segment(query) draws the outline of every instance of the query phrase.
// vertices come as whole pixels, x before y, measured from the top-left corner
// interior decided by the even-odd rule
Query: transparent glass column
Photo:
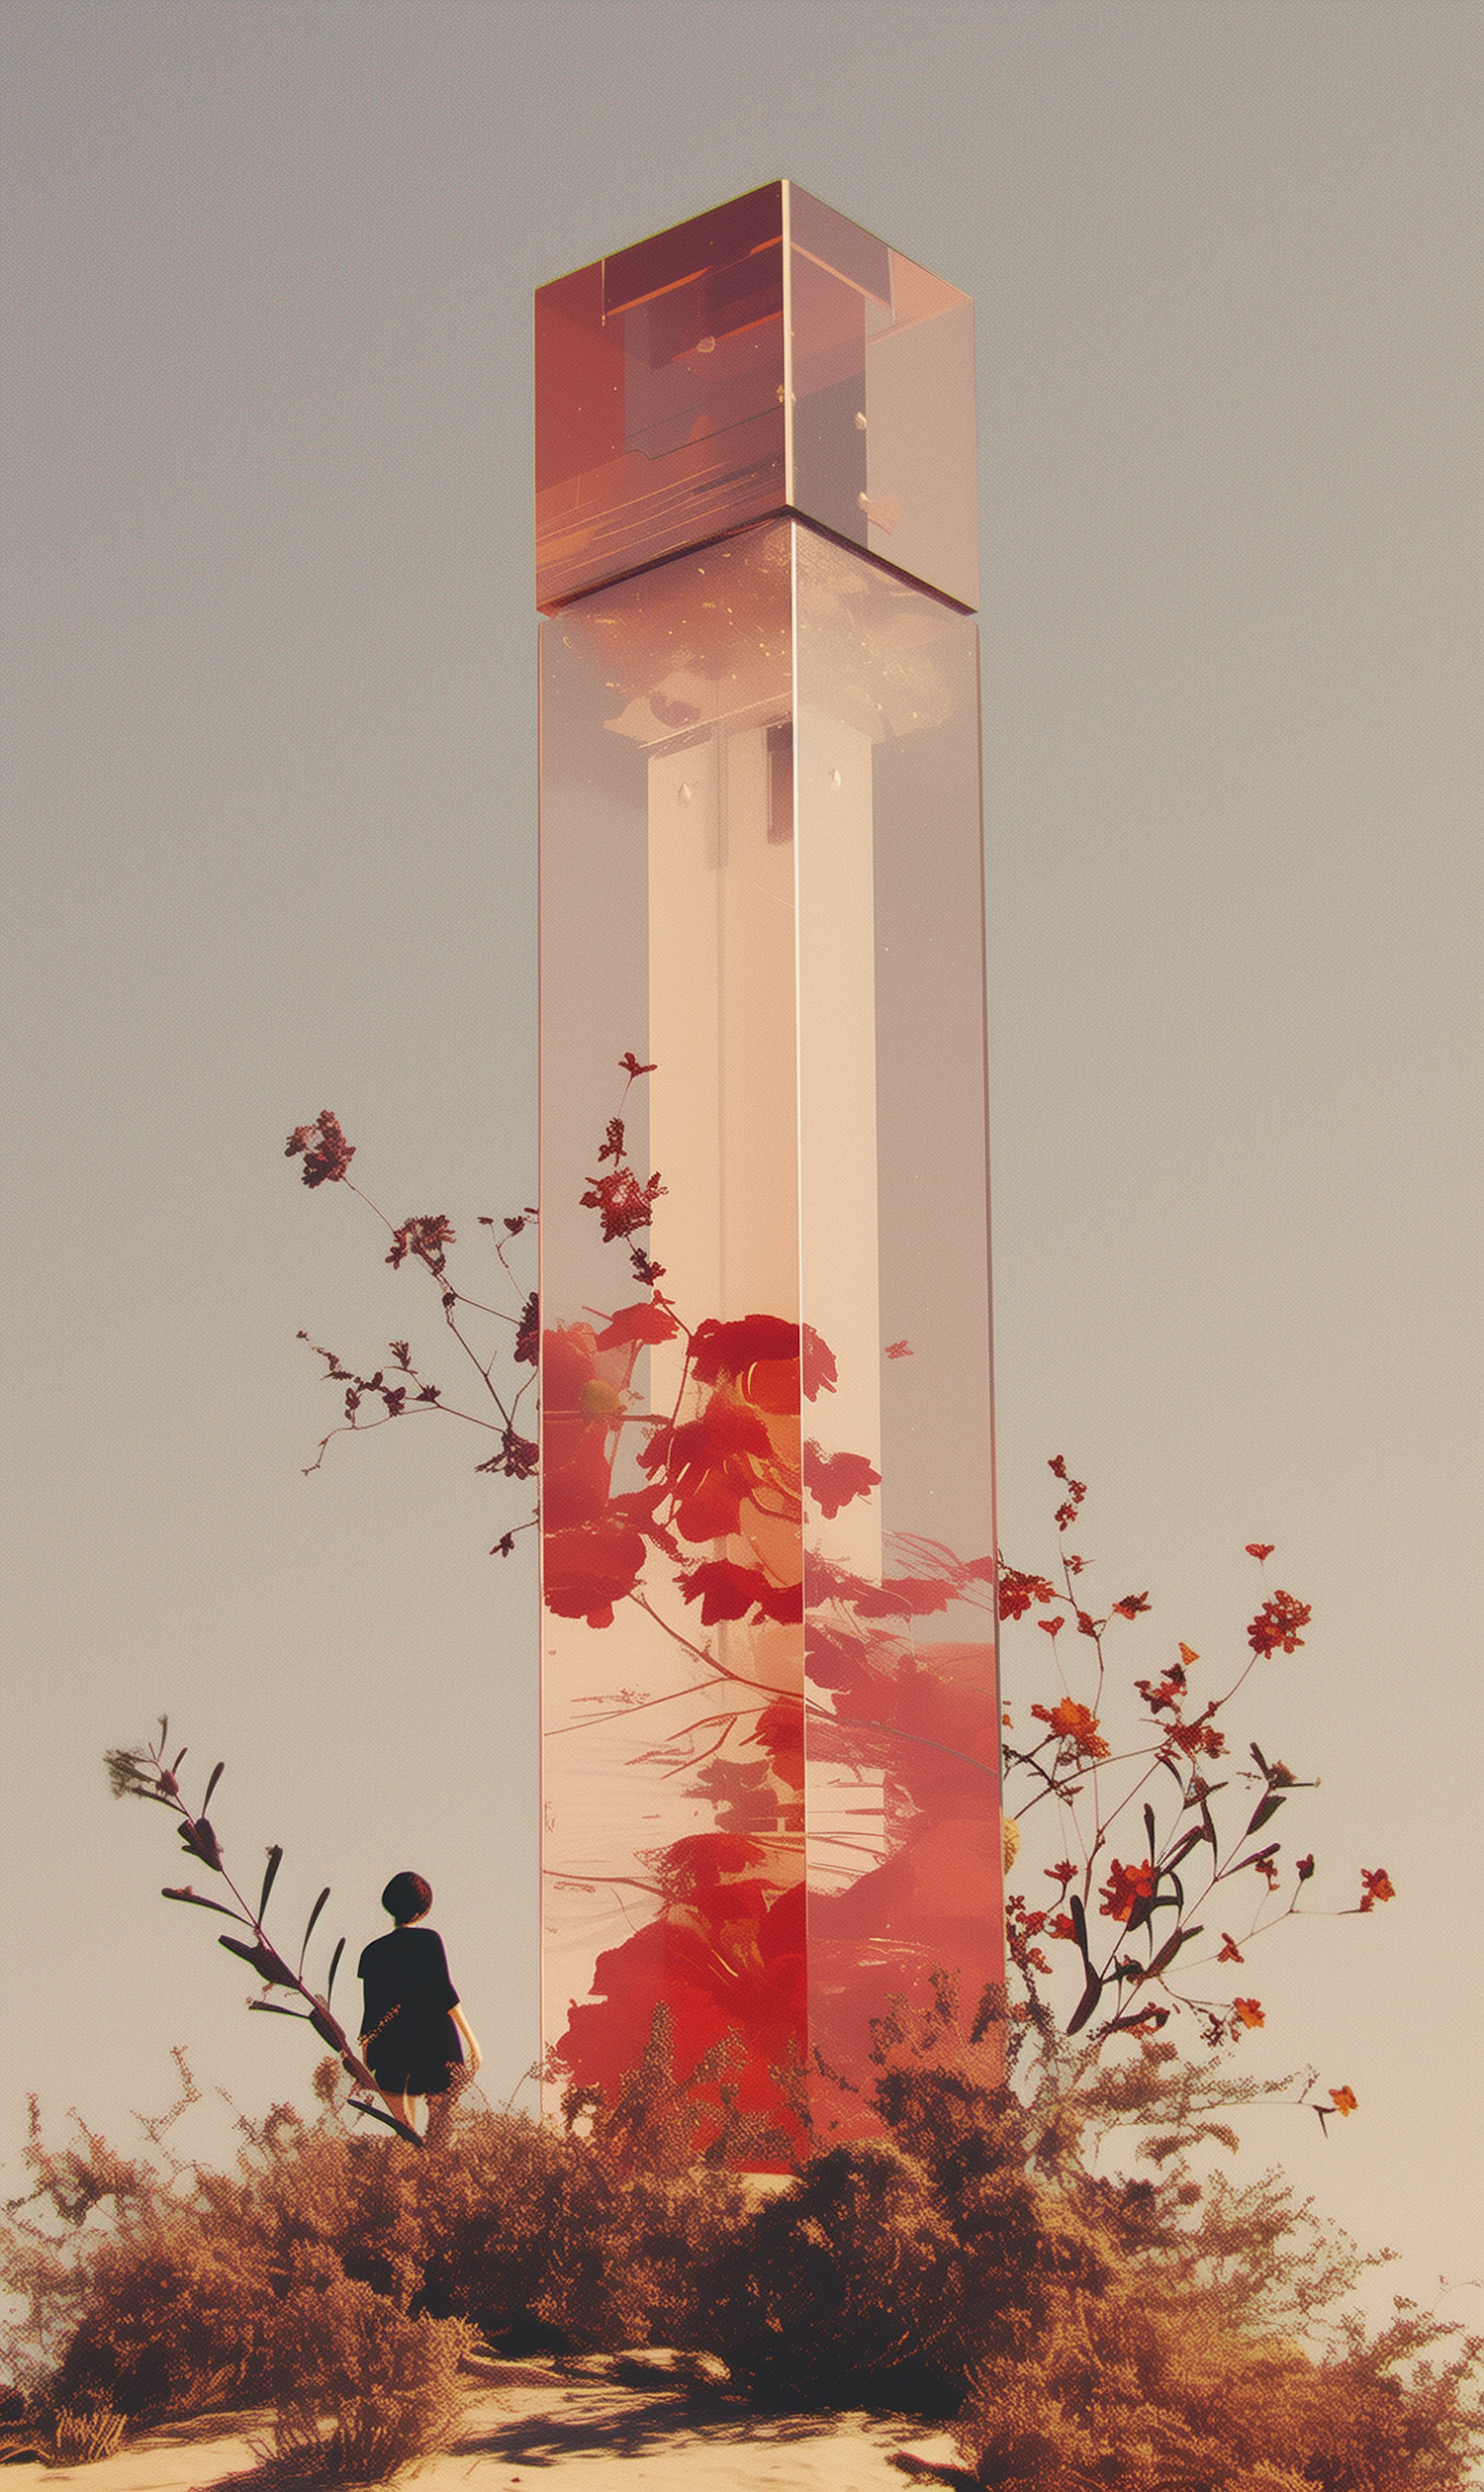
[[[753,2169],[786,2164],[809,2123],[816,2143],[870,2130],[873,2025],[896,1998],[924,2006],[947,1979],[969,2023],[1001,1971],[976,631],[971,617],[856,545],[784,511],[572,598],[543,625],[541,785],[544,2027],[553,2086],[609,2100],[655,2041]],[[685,268],[696,248],[663,236],[657,267]],[[861,250],[856,273],[890,292],[890,270]],[[802,195],[781,185],[788,229]]]

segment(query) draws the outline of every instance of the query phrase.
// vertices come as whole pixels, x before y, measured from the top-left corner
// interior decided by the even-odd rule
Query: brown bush
[[[1405,2379],[1394,2366],[1419,2354],[1435,2331],[1416,2317],[1365,2348],[1318,2361],[1293,2342],[1253,2335],[1237,2323],[1221,2291],[1174,2290],[1146,2264],[1108,2279],[1095,2295],[1078,2286],[1053,2297],[1044,2328],[1017,2355],[995,2354],[979,2366],[956,2432],[978,2484],[1008,2492],[1084,2492],[1114,2482],[1125,2492],[1463,2492],[1474,2431],[1460,2398],[1461,2374],[1453,2365],[1435,2373],[1423,2362]]]
[[[365,2285],[339,2274],[295,2288],[279,2308],[272,2333],[271,2371],[275,2416],[272,2447],[282,2474],[313,2483],[381,2483],[425,2461],[450,2446],[462,2409],[458,2366],[475,2342],[473,2332],[460,2320],[408,2319]]]
[[[123,2166],[96,2139],[70,2160],[36,2152],[58,2231],[10,2214],[0,2274],[31,2306],[13,2350],[14,2413],[43,2447],[58,2414],[151,2418],[276,2395],[280,2460],[309,2473],[369,2476],[416,2460],[447,2431],[458,2353],[475,2332],[504,2351],[603,2351],[657,2342],[724,2356],[736,2386],[771,2408],[889,2407],[958,2418],[976,2481],[1021,2492],[1085,2492],[1110,2481],[1152,2492],[1461,2492],[1479,2417],[1467,2383],[1477,2348],[1414,2311],[1373,2337],[1357,2321],[1318,2334],[1361,2264],[1271,2177],[1242,2192],[1197,2168],[1240,2090],[1151,2039],[1077,2085],[1049,2070],[1025,2100],[990,2082],[946,2014],[914,2043],[897,2019],[878,2089],[886,2137],[820,2155],[788,2189],[754,2210],[732,2173],[677,2159],[675,2120],[661,2125],[656,2168],[644,2168],[641,2123],[620,2138],[560,2136],[525,2119],[461,2107],[443,2147],[418,2155],[391,2137],[347,2137],[327,2107],[312,2126],[282,2108],[247,2133],[235,2174]],[[1143,2140],[1153,2178],[1096,2178],[1103,2137]]]

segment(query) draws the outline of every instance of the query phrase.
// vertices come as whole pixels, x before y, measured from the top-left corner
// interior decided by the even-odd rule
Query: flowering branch
[[[282,2006],[265,1995],[248,2001],[249,2009],[307,2020],[318,2037],[336,2053],[355,2085],[375,2091],[377,2083],[369,2068],[357,2057],[330,2005],[335,1976],[345,1944],[342,1936],[333,1950],[325,1994],[314,1992],[302,1978],[309,1941],[331,1890],[324,1888],[309,1916],[296,1968],[290,1967],[267,1936],[263,1918],[283,1855],[281,1846],[270,1847],[257,1910],[253,1911],[227,1871],[219,1839],[206,1813],[225,1767],[220,1762],[209,1777],[199,1814],[192,1815],[181,1797],[177,1773],[188,1751],[184,1748],[167,1765],[168,1718],[161,1716],[159,1744],[108,1752],[105,1760],[114,1797],[139,1797],[166,1806],[179,1818],[178,1833],[185,1852],[223,1880],[238,1909],[197,1893],[192,1887],[162,1889],[163,1896],[209,1910],[238,1924],[250,1934],[245,1940],[221,1933],[218,1943],[255,1970],[267,1989],[283,1988],[308,2003],[303,2007]],[[369,2101],[352,2100],[351,2108],[388,2126],[414,2144],[423,2143],[416,2131]]]
[[[386,1230],[392,1243],[384,1260],[394,1269],[416,1262],[437,1283],[444,1322],[494,1407],[495,1418],[451,1404],[412,1361],[409,1341],[390,1342],[394,1365],[364,1376],[352,1370],[329,1348],[309,1344],[325,1363],[325,1381],[344,1386],[343,1421],[321,1439],[315,1461],[305,1467],[306,1477],[321,1468],[329,1443],[341,1433],[363,1433],[403,1417],[437,1412],[499,1435],[499,1450],[475,1467],[521,1482],[535,1472],[539,1448],[515,1425],[521,1403],[534,1384],[538,1352],[538,1302],[534,1290],[522,1291],[507,1258],[507,1249],[538,1216],[532,1205],[503,1219],[498,1238],[494,1219],[481,1215],[479,1225],[490,1230],[500,1267],[518,1301],[518,1311],[492,1306],[457,1289],[447,1278],[447,1251],[457,1242],[454,1230],[443,1214],[411,1217],[396,1225],[347,1173],[355,1154],[332,1111],[323,1109],[315,1123],[295,1129],[286,1143],[286,1156],[303,1156],[302,1180],[308,1187],[339,1183],[361,1200]],[[476,1347],[460,1319],[462,1311],[489,1318],[514,1337],[499,1334],[487,1356]],[[535,1513],[501,1535],[491,1554],[510,1555],[516,1532],[534,1527]],[[528,1366],[529,1375],[497,1383],[496,1366],[508,1349],[512,1367]],[[362,1418],[363,1406],[380,1401],[379,1416]]]

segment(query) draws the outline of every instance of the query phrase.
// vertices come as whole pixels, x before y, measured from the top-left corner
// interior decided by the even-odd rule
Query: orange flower
[[[1342,2116],[1347,2117],[1358,2107],[1356,2095],[1347,2084],[1341,2087],[1329,2089],[1332,2101]]]
[[[1098,1720],[1086,1707],[1066,1697],[1052,1710],[1038,1705],[1031,1707],[1033,1716],[1046,1722],[1059,1737],[1072,1742],[1078,1753],[1094,1760],[1106,1758],[1110,1752],[1107,1742],[1100,1736]]]
[[[1369,1912],[1376,1902],[1394,1899],[1396,1891],[1384,1868],[1373,1872],[1362,1871],[1362,1898],[1358,1908],[1362,1912]]]
[[[1114,1860],[1109,1880],[1100,1892],[1102,1913],[1121,1922],[1129,1922],[1139,1902],[1153,1895],[1155,1884],[1154,1865],[1148,1860],[1137,1866],[1126,1866]]]
[[[1114,1603],[1113,1608],[1116,1613],[1131,1620],[1150,1609],[1148,1593],[1137,1595],[1128,1595]]]
[[[1257,1999],[1238,1997],[1233,2003],[1235,2013],[1244,2028],[1252,2029],[1262,2027],[1265,2022],[1264,2014]]]
[[[1199,1659],[1199,1653],[1181,1641],[1178,1646],[1182,1661],[1187,1669]]]

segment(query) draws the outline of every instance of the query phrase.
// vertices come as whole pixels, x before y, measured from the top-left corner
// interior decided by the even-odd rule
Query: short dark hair
[[[416,1873],[405,1871],[394,1877],[384,1890],[381,1899],[383,1906],[399,1924],[418,1918],[430,1908],[432,1900],[432,1889],[427,1881]]]

